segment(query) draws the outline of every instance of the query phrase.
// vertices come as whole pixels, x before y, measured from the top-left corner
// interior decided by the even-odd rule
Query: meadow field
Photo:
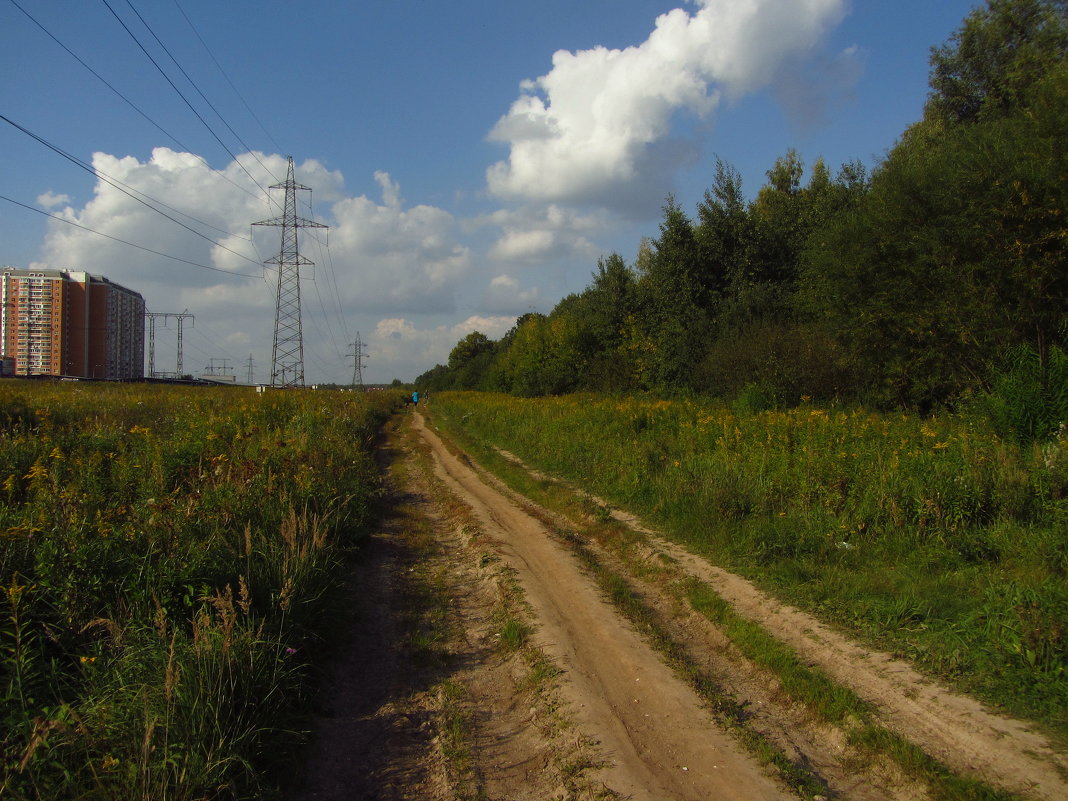
[[[382,485],[372,451],[377,430],[402,402],[400,393],[270,392],[258,396],[251,389],[0,381],[0,757],[4,761],[0,797],[15,799],[179,799],[268,797],[296,741],[294,718],[306,700],[313,663],[329,635],[331,590],[370,520]]]
[[[590,395],[527,399],[485,393],[451,392],[433,395],[429,418],[480,458],[492,459],[494,447],[510,451],[535,468],[568,480],[612,505],[638,514],[674,540],[882,648],[915,661],[922,668],[1016,715],[1036,720],[1063,739],[1068,731],[1068,436],[1024,448],[998,438],[983,421],[963,416],[921,416],[802,405],[790,410],[753,413],[712,402]]]

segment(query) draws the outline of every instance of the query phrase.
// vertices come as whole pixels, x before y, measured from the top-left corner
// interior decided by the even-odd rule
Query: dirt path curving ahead
[[[791,798],[732,737],[717,729],[698,695],[666,665],[605,600],[573,556],[549,534],[544,524],[525,512],[502,493],[483,482],[473,468],[449,452],[417,413],[413,424],[430,446],[438,478],[471,508],[502,559],[513,568],[538,624],[534,641],[564,672],[560,690],[568,703],[568,714],[583,731],[598,740],[608,763],[598,778],[610,789],[626,797],[656,801],[705,801],[709,799],[756,801]]]

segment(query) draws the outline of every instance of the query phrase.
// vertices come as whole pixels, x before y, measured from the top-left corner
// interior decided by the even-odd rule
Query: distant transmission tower
[[[169,373],[155,371],[155,323],[157,319],[162,319],[165,327],[169,318],[175,318],[177,322],[177,350],[176,371],[172,376],[180,379],[183,374],[183,323],[186,318],[195,322],[195,316],[186,310],[181,313],[144,312],[148,322],[148,338],[149,378],[170,377]]]
[[[282,227],[280,254],[267,260],[266,264],[276,264],[278,269],[275,322],[272,356],[271,387],[304,387],[304,366],[300,290],[300,266],[309,266],[314,263],[299,254],[297,229],[302,228],[327,228],[322,224],[296,216],[296,190],[311,191],[309,187],[295,183],[293,158],[289,155],[287,179],[283,184],[272,185],[269,189],[285,189],[283,216],[252,223],[256,225]]]
[[[352,382],[353,386],[363,387],[362,371],[363,361],[367,356],[364,350],[365,345],[361,341],[359,332],[357,332],[356,341],[352,344],[354,360],[354,370]]]

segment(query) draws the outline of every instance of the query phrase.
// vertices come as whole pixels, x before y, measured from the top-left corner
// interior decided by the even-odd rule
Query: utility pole
[[[309,187],[295,183],[293,158],[289,155],[287,178],[284,183],[272,185],[269,189],[283,189],[285,193],[283,216],[252,223],[255,225],[282,227],[281,244],[278,256],[273,257],[265,263],[277,265],[278,275],[274,337],[272,349],[271,387],[304,387],[304,366],[300,288],[300,266],[312,266],[313,262],[299,254],[298,228],[327,228],[322,224],[298,217],[296,213],[296,190],[311,191]]]
[[[368,358],[364,350],[365,345],[361,341],[359,332],[357,332],[356,341],[350,346],[353,348],[354,364],[354,370],[352,382],[353,386],[357,386],[363,389],[362,368],[364,359]]]
[[[156,373],[155,368],[155,319],[162,319],[165,327],[169,318],[177,318],[177,356],[175,378],[180,378],[183,374],[183,322],[187,317],[195,324],[195,316],[186,310],[182,313],[170,313],[146,312],[145,315],[148,320],[149,358],[149,378],[167,377],[165,373]]]

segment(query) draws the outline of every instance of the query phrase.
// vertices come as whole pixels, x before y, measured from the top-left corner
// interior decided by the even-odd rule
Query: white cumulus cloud
[[[196,317],[185,326],[187,349],[200,345],[204,352],[187,351],[185,370],[198,372],[209,357],[227,357],[235,364],[255,349],[258,376],[268,376],[277,278],[275,267],[263,265],[280,250],[281,228],[251,224],[280,218],[284,192],[265,188],[285,180],[288,164],[284,156],[242,153],[240,160],[215,170],[196,155],[157,147],[147,160],[96,152],[92,163],[99,176],[92,197],[82,205],[48,191],[37,202],[56,207],[55,215],[77,226],[51,220],[36,267],[81,270],[103,275],[144,295],[149,312],[189,312]],[[342,175],[313,160],[296,164],[296,182],[313,188],[313,195],[299,190],[297,214],[328,225],[328,230],[305,228],[299,232],[300,254],[315,264],[300,268],[307,380],[344,380],[344,354],[357,316],[441,315],[455,313],[457,285],[472,269],[472,252],[461,241],[460,225],[450,213],[431,205],[406,205],[399,184],[384,170],[374,174],[375,197],[347,192]],[[413,375],[429,367],[417,357],[424,350],[439,351],[453,331],[433,328],[399,349],[398,336],[380,340],[397,359],[387,368],[381,353],[373,366]],[[174,332],[174,322],[157,330],[160,363],[173,370],[174,343],[163,344]]]
[[[670,138],[672,118],[682,110],[706,118],[725,97],[734,98],[771,84],[785,66],[814,51],[826,34],[843,17],[845,0],[697,0],[694,14],[677,8],[656,18],[654,30],[643,43],[620,50],[601,47],[576,52],[558,51],[553,55],[551,72],[522,84],[520,96],[490,132],[490,139],[508,145],[510,156],[487,169],[488,190],[499,198],[579,203],[595,201],[622,208],[634,200],[633,192],[657,192],[667,176],[696,156],[693,144]]]
[[[585,214],[554,204],[543,206],[527,206],[515,209],[500,209],[476,221],[476,225],[492,226],[500,229],[500,234],[487,253],[490,259],[500,262],[542,264],[558,258],[575,258],[594,261],[600,254],[600,250],[591,238],[605,230],[607,225],[603,214]]]
[[[71,196],[66,194],[57,194],[50,190],[38,196],[36,200],[38,204],[46,208],[52,208],[66,204],[71,201]]]
[[[332,210],[337,224],[329,236],[335,269],[344,269],[351,277],[351,291],[344,299],[351,308],[366,310],[387,306],[394,310],[433,312],[450,311],[454,305],[453,293],[455,282],[469,270],[471,265],[471,250],[457,241],[456,221],[451,214],[437,207],[422,205],[404,208],[399,187],[386,172],[374,174],[382,193],[382,205],[364,196],[344,199],[334,204]]]

